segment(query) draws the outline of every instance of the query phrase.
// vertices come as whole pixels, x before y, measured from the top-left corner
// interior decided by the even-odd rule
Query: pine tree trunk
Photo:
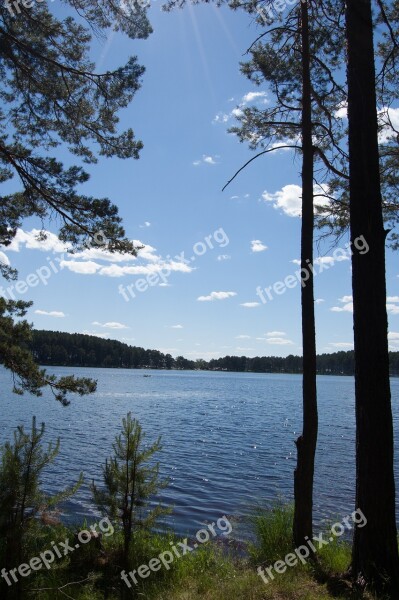
[[[316,382],[316,353],[314,299],[313,254],[314,213],[313,200],[313,166],[314,162],[312,136],[312,118],[309,37],[308,5],[304,1],[301,6],[302,68],[303,83],[302,88],[302,142],[303,154],[302,177],[302,221],[301,244],[301,265],[303,277],[301,291],[302,316],[303,360],[303,433],[296,441],[297,449],[297,467],[294,474],[294,495],[295,501],[293,535],[296,547],[306,543],[306,537],[313,538],[313,489],[315,454],[317,440],[318,422]]]
[[[399,565],[395,511],[395,488],[393,468],[393,429],[390,390],[387,327],[385,265],[385,233],[383,223],[379,165],[372,16],[370,0],[347,0],[348,90],[349,143],[350,163],[350,212],[352,251],[352,277],[354,312],[355,373],[356,411],[356,508],[362,510],[368,524],[361,528],[355,528],[351,570],[353,578],[360,584],[370,584],[379,592],[385,587],[385,578],[391,579],[386,589],[392,598],[399,598]],[[363,235],[369,247],[369,252],[361,254],[353,244]]]

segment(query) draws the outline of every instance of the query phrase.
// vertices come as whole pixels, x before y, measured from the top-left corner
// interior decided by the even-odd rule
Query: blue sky
[[[27,316],[36,328],[93,334],[192,358],[209,358],[227,355],[284,355],[301,353],[300,284],[285,289],[264,304],[256,289],[272,286],[300,269],[295,262],[300,256],[299,178],[300,164],[289,151],[273,153],[254,161],[223,193],[222,187],[242,164],[252,156],[250,150],[226,130],[234,123],[234,113],[246,104],[264,105],[271,100],[267,88],[256,87],[240,74],[239,65],[247,48],[260,32],[250,16],[205,4],[163,14],[158,0],[152,3],[149,15],[155,32],[147,40],[134,42],[118,34],[93,44],[93,58],[99,71],[120,65],[133,53],[146,68],[142,86],[130,106],[121,115],[121,127],[132,126],[144,145],[140,160],[102,159],[90,169],[91,179],[84,187],[84,193],[109,198],[119,206],[128,237],[146,245],[136,260],[125,260],[88,249],[82,254],[68,256],[56,236],[57,222],[45,224],[51,234],[43,245],[36,242],[35,231],[41,224],[32,220],[25,223],[12,246],[5,253],[12,266],[18,267],[20,286],[8,293],[3,282],[5,296],[35,301]],[[338,261],[332,258],[334,249],[327,245],[322,246],[315,284],[318,353],[352,348],[351,278],[349,254],[340,253]],[[399,348],[399,273],[397,255],[387,251],[388,308],[391,349]],[[338,247],[344,248],[349,239],[342,239]],[[59,157],[72,161],[61,149]]]

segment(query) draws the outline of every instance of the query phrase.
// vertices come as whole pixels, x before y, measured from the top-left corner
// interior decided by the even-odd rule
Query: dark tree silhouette
[[[348,60],[348,105],[350,173],[350,225],[352,242],[363,234],[369,246],[369,253],[360,254],[354,247],[352,259],[352,277],[354,317],[356,419],[357,430],[356,449],[356,507],[362,510],[367,519],[367,527],[355,528],[351,571],[356,582],[363,586],[370,584],[379,592],[388,592],[391,598],[399,598],[399,564],[395,508],[395,488],[393,466],[393,429],[390,392],[387,329],[385,264],[385,242],[387,233],[384,229],[379,161],[372,12],[370,0],[347,0],[346,25]]]

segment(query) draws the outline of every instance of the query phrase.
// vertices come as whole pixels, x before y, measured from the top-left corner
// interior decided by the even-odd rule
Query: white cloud
[[[125,275],[146,275],[163,272],[176,272],[191,273],[194,269],[190,266],[182,262],[177,262],[172,260],[168,262],[160,262],[156,264],[152,264],[132,266],[125,265],[127,266],[112,265],[107,267],[102,267],[97,274],[112,277],[121,277]]]
[[[243,112],[243,108],[247,105],[251,103],[255,103],[264,105],[268,103],[267,94],[263,91],[250,91],[242,97],[240,102],[238,106],[237,106],[228,113],[220,111],[214,118],[212,122],[213,124],[217,124],[221,123],[224,124],[230,121],[234,117],[236,118],[242,116]],[[228,100],[230,102],[234,101],[234,97]],[[200,161],[197,163],[200,164]]]
[[[339,302],[344,306],[335,306],[330,309],[333,312],[346,312],[353,313],[353,297],[350,295],[346,295],[341,298],[339,298]]]
[[[379,122],[383,127],[379,134],[379,143],[385,143],[389,142],[392,138],[396,138],[397,134],[399,130],[399,108],[392,108],[384,107],[378,111]]]
[[[197,298],[197,300],[202,302],[206,301],[223,300],[236,296],[238,294],[235,292],[230,292],[232,291],[227,292],[221,291],[220,292],[213,291],[210,295],[206,296],[201,296]]]
[[[198,351],[193,351],[185,353],[187,357],[190,357],[194,359],[194,360],[199,359],[210,360],[213,358],[220,358],[222,355],[222,353],[217,351],[204,351],[196,350]]]
[[[269,248],[265,245],[259,240],[252,240],[251,243],[251,250],[253,253],[262,252],[268,249]]]
[[[399,349],[399,333],[395,332],[389,332],[388,337],[389,345],[389,349],[394,351],[398,351]]]
[[[38,309],[34,311],[35,314],[44,316],[48,316],[58,318],[65,318],[66,315],[61,311],[47,311]]]
[[[259,337],[255,338],[259,341],[264,342],[271,345],[294,345],[294,342],[286,337],[287,336],[286,332],[280,331],[272,331],[265,334],[265,337]]]
[[[316,304],[320,304],[324,302],[325,302],[325,300],[320,298],[318,299],[316,299],[315,302]]]
[[[156,253],[156,249],[150,245],[144,243],[140,240],[132,240],[136,247],[140,247],[137,256],[118,252],[114,253],[96,248],[88,248],[73,254],[67,254],[68,247],[54,234],[45,230],[46,240],[42,241],[37,240],[40,230],[34,229],[28,232],[19,229],[8,250],[19,252],[22,247],[29,249],[51,252],[63,255],[58,259],[53,259],[59,262],[61,268],[65,268],[75,273],[91,275],[95,274],[113,277],[119,277],[125,275],[145,275],[165,269],[175,272],[179,271],[187,273],[191,272],[193,268],[178,260],[164,259]],[[107,266],[101,263],[108,263],[112,266]]]
[[[21,247],[25,246],[28,249],[34,249],[47,252],[62,253],[68,251],[68,245],[67,245],[59,240],[58,236],[48,231],[42,231],[37,229],[33,229],[29,232],[26,232],[21,229],[18,229],[11,243],[7,248],[8,251],[12,251],[19,252]],[[41,239],[41,234],[44,234],[46,239]]]
[[[216,124],[217,123],[225,123],[229,121],[230,117],[230,115],[226,113],[220,112],[214,117],[212,123]]]
[[[236,118],[238,118],[242,116],[244,114],[242,109],[239,107],[237,107],[232,110],[231,115],[232,116]]]
[[[314,259],[313,264],[315,265],[328,264],[334,265],[335,261],[347,260],[347,258],[345,257],[340,257],[340,256],[335,259],[334,257],[330,256],[325,256],[321,257],[318,257]],[[301,266],[301,260],[299,259],[295,259],[291,261],[291,262],[296,265]]]
[[[128,326],[118,322],[111,322],[101,323],[96,321],[92,323],[92,325],[99,326],[103,328],[116,330],[127,329],[128,329]]]
[[[176,257],[174,260],[168,256],[164,258],[157,253],[155,248],[138,240],[132,240],[135,247],[140,248],[136,256],[117,252],[113,253],[105,249],[93,248],[86,248],[82,251],[71,254],[65,244],[61,242],[56,235],[48,231],[44,232],[47,238],[43,241],[39,241],[40,230],[34,229],[28,232],[19,229],[8,249],[17,253],[23,248],[51,252],[60,255],[52,259],[55,267],[68,270],[73,273],[83,275],[92,275],[110,277],[122,277],[130,275],[138,275],[145,276],[158,273],[163,274],[161,286],[166,287],[171,285],[163,280],[170,274],[179,272],[187,274],[193,272],[195,268]]]
[[[234,339],[251,339],[251,336],[247,335],[239,335]]]
[[[59,263],[61,268],[66,268],[72,272],[80,274],[89,275],[95,274],[101,269],[101,265],[93,261],[85,261],[67,260],[63,260]]]
[[[62,261],[61,265],[74,272],[86,274],[96,274],[104,276],[115,277],[122,277],[126,275],[148,275],[154,273],[165,272],[176,272],[191,273],[194,269],[190,266],[182,262],[175,260],[166,260],[156,254],[156,250],[152,246],[144,244],[139,240],[133,240],[136,247],[143,246],[138,252],[138,256],[126,255],[119,253],[113,253],[96,249],[87,249],[80,253],[74,254],[72,259]],[[113,263],[108,266],[93,261],[81,262],[77,260],[83,258],[95,258],[97,261],[104,260],[104,262]]]
[[[151,226],[151,222],[147,221],[145,221],[144,224],[138,226],[141,228],[147,228]]]
[[[338,299],[344,306],[335,306],[330,309],[333,312],[348,312],[353,313],[353,296],[348,295]],[[399,297],[394,296],[392,297],[387,297],[387,302],[386,306],[387,312],[393,315],[399,314],[399,305],[396,303],[399,303]]]
[[[218,164],[217,159],[220,158],[217,154],[213,156],[204,154],[201,159],[194,161],[193,164],[195,166],[199,166],[202,164],[211,165],[213,166]]]
[[[259,302],[244,302],[246,303],[241,303],[240,306],[247,308],[255,308],[261,305],[260,304]]]
[[[242,101],[243,104],[247,104],[256,100],[262,100],[266,102],[267,95],[265,91],[259,92],[255,92],[251,91],[253,92],[249,92],[243,96]]]
[[[174,325],[169,328],[173,329],[183,329],[183,326],[180,324],[176,324],[178,325]]]
[[[347,254],[337,254],[337,256],[336,257],[332,256],[324,256],[315,258],[313,262],[314,265],[323,265],[321,264],[333,265],[337,262],[345,261],[350,259],[350,256]],[[301,260],[299,259],[295,259],[291,261],[291,262],[296,265],[301,266]]]
[[[262,197],[266,202],[272,202],[275,209],[280,209],[289,216],[294,217],[299,217],[301,214],[301,195],[302,191],[301,187],[295,184],[287,184],[280,190],[272,194],[266,191],[263,192]]]
[[[141,259],[151,262],[158,262],[162,258],[154,252],[156,252],[155,248],[138,240],[132,240],[135,247],[138,248],[138,255],[136,256],[129,254],[125,254],[118,252],[113,253],[106,250],[107,249],[88,248],[82,251],[73,254],[73,259],[101,260],[105,262],[116,263],[136,262]]]
[[[338,109],[335,111],[334,116],[337,118],[346,119],[347,117],[347,113],[348,109],[347,102],[343,101],[340,105]]]
[[[294,184],[289,184],[282,187],[282,189],[274,193],[270,193],[267,191],[263,191],[262,198],[267,202],[272,202],[275,209],[277,210],[281,209],[285,214],[291,217],[301,217],[302,194],[302,190],[301,186]],[[328,200],[323,198],[316,198],[314,203],[318,206],[324,206],[328,204]],[[322,186],[315,185],[314,190],[314,194],[320,194],[326,191]]]
[[[236,195],[231,196],[229,199],[232,200],[240,200],[241,198],[246,199],[250,198],[250,194],[247,193],[242,196]]]
[[[330,343],[329,345],[334,348],[339,349],[353,349],[353,342],[336,342],[334,343]]]
[[[350,260],[350,256],[347,254],[340,254],[335,257],[333,256],[326,256],[318,257],[314,260],[314,264],[317,265],[326,264],[330,265],[334,265],[336,263],[334,262],[339,262],[343,261]]]
[[[4,264],[2,265],[10,266],[10,261],[8,257],[5,253],[0,251],[0,262]]]
[[[265,340],[268,344],[273,345],[294,345],[294,342],[288,339],[281,337],[271,337]]]
[[[231,256],[227,254],[217,255],[217,261],[221,262],[223,261],[230,260],[231,258]]]
[[[83,330],[81,333],[85,335],[89,335],[101,338],[108,338],[109,336],[109,334],[105,333],[99,333],[94,331],[88,330]]]
[[[353,304],[354,303],[350,302],[341,307],[337,306],[332,307],[330,310],[333,312],[348,312],[353,313]]]

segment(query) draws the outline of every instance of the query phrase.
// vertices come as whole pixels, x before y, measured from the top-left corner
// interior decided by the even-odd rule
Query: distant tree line
[[[202,359],[190,360],[180,356],[174,358],[169,354],[164,354],[159,351],[128,345],[119,341],[104,339],[89,335],[39,330],[34,330],[30,348],[36,361],[43,366],[48,366],[52,365],[65,366],[117,368],[137,369],[142,368],[191,370],[195,369],[217,371],[271,373],[302,373],[302,357],[291,355],[284,357],[269,356],[251,358],[244,356],[226,356],[222,358],[206,361]],[[332,375],[354,375],[354,351],[340,351],[336,353],[317,355],[317,374]],[[390,370],[392,375],[399,375],[399,352],[390,352]]]

